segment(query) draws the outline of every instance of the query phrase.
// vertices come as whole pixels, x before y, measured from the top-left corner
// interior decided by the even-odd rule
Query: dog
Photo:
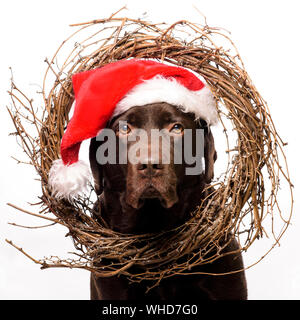
[[[203,191],[210,183],[214,175],[214,163],[217,157],[212,132],[203,119],[195,120],[194,114],[182,112],[179,108],[167,103],[154,103],[146,105],[134,107],[107,122],[107,127],[113,130],[117,134],[116,146],[119,147],[119,140],[123,139],[136,128],[141,128],[148,133],[153,129],[166,129],[175,142],[177,136],[182,135],[184,129],[191,129],[194,136],[196,129],[203,129],[204,135],[204,154],[205,170],[197,175],[188,175],[184,172],[189,165],[183,161],[180,165],[174,162],[174,156],[170,155],[170,164],[163,164],[159,155],[155,161],[149,156],[141,159],[139,163],[115,164],[100,164],[97,160],[97,149],[104,143],[95,138],[91,139],[89,154],[91,168],[95,183],[95,188],[99,198],[95,211],[102,217],[95,215],[95,219],[101,219],[105,221],[109,228],[118,232],[134,234],[159,232],[171,229],[182,224],[188,220],[192,211],[197,207],[205,195]],[[191,268],[191,275],[182,276],[178,275],[162,280],[159,285],[153,288],[146,294],[149,284],[146,280],[139,283],[130,283],[124,275],[107,278],[98,277],[91,272],[90,286],[91,300],[148,300],[152,299],[167,300],[242,300],[247,299],[247,287],[244,271],[225,275],[206,275],[205,273],[219,274],[243,269],[243,262],[241,253],[226,255],[208,264]],[[239,250],[239,245],[233,237],[231,242],[223,249],[223,253]],[[129,142],[127,146],[129,150],[134,142]],[[149,143],[144,148],[152,148]],[[173,144],[169,153],[175,148]],[[194,274],[199,271],[205,274]],[[125,126],[119,127],[123,121]]]

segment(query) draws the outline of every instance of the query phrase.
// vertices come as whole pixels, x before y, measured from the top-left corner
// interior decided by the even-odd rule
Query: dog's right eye
[[[119,127],[118,133],[123,135],[127,135],[131,130],[128,124],[124,123],[125,124],[121,124]]]

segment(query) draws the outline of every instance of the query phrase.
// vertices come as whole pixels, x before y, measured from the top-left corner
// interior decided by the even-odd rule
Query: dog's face
[[[112,119],[106,126],[115,132],[116,164],[108,163],[100,165],[96,157],[98,148],[104,143],[92,138],[90,149],[90,162],[96,185],[96,190],[98,194],[102,193],[103,216],[112,229],[122,232],[148,232],[159,231],[173,227],[187,219],[190,211],[194,209],[200,200],[200,196],[205,184],[209,183],[213,176],[213,166],[216,156],[212,134],[204,121],[196,121],[192,114],[184,113],[174,106],[164,103],[158,103],[149,105],[134,107],[119,116]],[[196,129],[203,129],[204,137],[202,145],[205,162],[205,170],[193,175],[188,175],[186,169],[195,165],[186,162],[184,149],[188,142],[191,151],[195,156],[197,148]],[[155,130],[163,133],[158,144],[153,143]],[[190,129],[192,139],[187,142],[184,139],[185,129]],[[125,149],[126,161],[121,165],[119,155],[123,154]],[[142,131],[147,139],[136,138],[136,134]],[[130,155],[138,155],[137,161],[130,161]],[[170,143],[164,145],[164,139]],[[174,160],[179,153],[180,157]]]

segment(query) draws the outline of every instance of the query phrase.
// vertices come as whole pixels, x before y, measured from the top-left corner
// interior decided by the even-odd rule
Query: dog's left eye
[[[175,134],[182,134],[184,129],[182,125],[178,123],[177,123],[170,129],[170,133],[171,132]]]

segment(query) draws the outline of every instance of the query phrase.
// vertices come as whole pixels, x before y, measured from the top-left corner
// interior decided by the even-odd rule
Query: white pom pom
[[[89,167],[84,161],[79,161],[70,165],[65,165],[61,159],[56,159],[53,163],[49,173],[48,179],[48,183],[52,189],[52,193],[56,198],[60,199],[64,198],[72,202],[80,193],[85,192],[88,186],[89,182],[91,182],[92,178],[91,172]]]

